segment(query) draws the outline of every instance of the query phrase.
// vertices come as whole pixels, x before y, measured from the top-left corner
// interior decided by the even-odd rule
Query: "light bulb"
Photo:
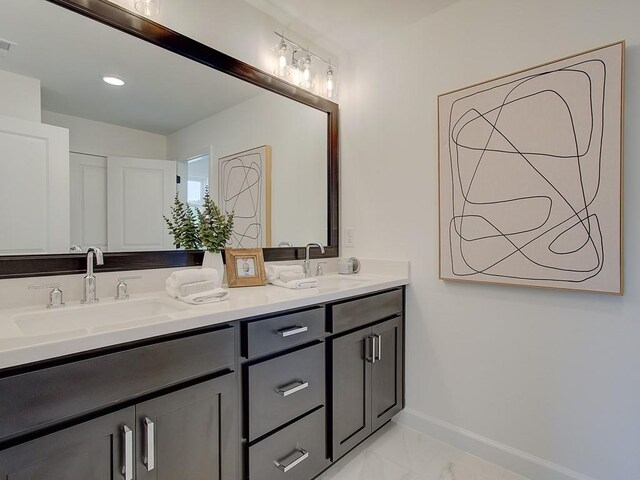
[[[159,0],[135,0],[135,9],[140,13],[148,17],[151,17],[159,14]]]
[[[279,46],[279,50],[278,69],[275,73],[281,77],[285,76],[286,72],[287,62],[286,56],[287,50],[287,45],[284,39],[282,38]]]
[[[332,98],[334,94],[334,74],[331,66],[330,66],[327,72],[327,96],[328,98]]]
[[[311,81],[311,57],[308,53],[304,60],[303,65],[303,78],[300,84],[303,88],[311,88],[313,85]]]

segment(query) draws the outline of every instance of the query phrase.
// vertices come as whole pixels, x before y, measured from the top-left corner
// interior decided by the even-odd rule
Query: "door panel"
[[[389,420],[402,409],[403,373],[402,317],[399,316],[372,327],[372,335],[377,336],[378,348],[378,357],[375,362],[371,364],[372,372],[371,380],[372,384],[372,393],[371,397],[372,407],[372,429],[376,430]]]
[[[76,153],[70,153],[70,172],[71,244],[80,246],[84,249],[91,246],[96,246],[107,251],[107,161],[106,157]]]
[[[121,474],[124,460],[123,455],[123,425],[134,429],[135,409],[131,407],[37,439],[0,452],[0,478],[8,480],[119,480],[123,478]],[[131,454],[133,454],[133,444],[131,444]]]
[[[108,188],[108,251],[137,251],[174,249],[172,240],[162,215],[170,217],[170,210],[176,191],[176,162],[172,161],[119,157],[108,157],[107,164]]]
[[[235,393],[235,375],[231,374],[205,382],[149,401],[136,406],[137,425],[137,480],[223,480],[236,478],[237,464],[230,455],[237,442],[237,429],[234,425]],[[153,457],[152,466],[149,457]]]
[[[367,338],[371,332],[371,328],[366,328],[332,340],[333,407],[332,420],[333,425],[332,458],[335,461],[368,436],[371,431],[371,407],[370,396],[371,374],[371,365],[365,358],[366,352]]]
[[[66,129],[5,116],[0,116],[0,167],[2,171],[0,178],[0,204],[4,206],[0,211],[0,254],[22,254],[65,253],[69,252],[69,135]]]

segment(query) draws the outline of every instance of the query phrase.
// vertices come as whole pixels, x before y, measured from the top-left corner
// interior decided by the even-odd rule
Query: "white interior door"
[[[96,246],[108,251],[107,218],[107,157],[92,155],[71,152],[70,157],[70,162],[71,244],[81,246],[84,250],[91,246]]]
[[[0,115],[0,206],[0,254],[20,254],[63,253],[68,252],[70,244],[69,196],[69,133],[67,129]]]
[[[173,242],[162,216],[170,217],[170,210],[176,191],[176,161],[170,161],[122,157],[107,157],[108,226],[108,251],[140,251],[174,249]]]

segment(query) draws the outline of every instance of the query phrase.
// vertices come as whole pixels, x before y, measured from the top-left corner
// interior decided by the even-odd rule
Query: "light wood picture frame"
[[[262,286],[267,284],[266,273],[262,249],[258,248],[252,249],[238,249],[226,248],[225,252],[227,280],[230,288],[238,287],[257,286]]]
[[[492,80],[443,94],[438,97],[439,279],[570,290],[619,295],[623,294],[623,161],[624,65],[625,43],[621,41]]]

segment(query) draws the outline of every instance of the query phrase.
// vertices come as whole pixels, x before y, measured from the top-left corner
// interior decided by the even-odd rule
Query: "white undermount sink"
[[[21,314],[14,316],[14,322],[25,335],[43,335],[76,330],[93,331],[108,330],[111,326],[129,323],[138,323],[144,320],[151,319],[157,320],[166,315],[182,311],[188,308],[159,299],[144,299],[140,300],[128,300],[99,304],[70,306],[61,308]]]

